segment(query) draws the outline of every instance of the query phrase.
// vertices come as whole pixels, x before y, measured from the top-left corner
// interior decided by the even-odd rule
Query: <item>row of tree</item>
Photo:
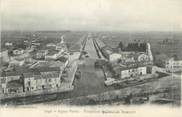
[[[120,42],[118,46],[118,48],[122,51],[133,51],[146,52],[147,46],[147,44],[145,43],[136,43],[138,42],[134,43],[129,43],[126,48],[122,42]]]

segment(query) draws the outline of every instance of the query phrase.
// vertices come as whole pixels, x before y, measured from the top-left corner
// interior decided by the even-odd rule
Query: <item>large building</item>
[[[63,56],[65,56],[69,55],[68,52],[67,46],[65,45],[63,37],[61,37],[61,42],[57,44],[55,49],[53,49],[49,50],[47,55],[45,55],[45,59],[48,60],[55,60]]]
[[[46,67],[41,67],[43,68],[28,69],[24,69],[8,72],[4,72],[2,73],[0,78],[1,80],[1,87],[2,91],[4,94],[8,93],[20,93],[34,91],[39,91],[47,89],[51,89],[58,88],[61,86],[61,80],[62,72],[64,71],[64,67],[50,67],[52,68]]]
[[[39,67],[38,72],[34,73],[25,73],[23,74],[24,82],[24,91],[27,92],[39,90],[41,90],[55,88],[59,88],[61,83],[61,79],[62,71],[61,72],[59,68],[47,68],[49,69],[42,68],[40,69]]]
[[[139,67],[125,68],[121,69],[121,79],[126,78],[140,76],[148,74],[147,73],[147,67],[145,66],[139,66]]]
[[[112,63],[117,62],[124,64],[128,63],[132,63],[137,62],[135,63],[141,62],[139,63],[149,64],[153,63],[153,58],[150,45],[149,43],[144,43],[142,47],[141,45],[142,51],[138,51],[141,50],[139,47],[141,47],[137,45],[138,49],[139,50],[134,51],[132,47],[131,50],[129,47],[125,50],[120,52],[115,52],[108,46],[103,47],[101,50],[102,53],[107,60]],[[133,45],[131,45],[132,46],[133,48]]]
[[[133,78],[137,78],[143,76],[145,76],[151,74],[155,74],[155,71],[153,67],[151,66],[137,65],[131,66],[133,67],[128,67],[120,65],[114,65],[113,68],[114,74],[112,76],[108,76],[106,77],[110,77],[118,79],[118,78],[121,79]]]
[[[107,77],[123,79],[127,78],[131,78],[144,77],[149,74],[153,74],[152,72],[150,73],[147,71],[153,71],[148,69],[151,69],[153,62],[153,58],[149,43],[139,43],[141,44],[135,43],[130,43],[127,48],[123,49],[123,51],[115,52],[113,52],[111,48],[107,47],[102,48],[102,51],[106,58],[109,62],[111,66],[109,67],[111,67],[109,71],[107,71],[106,75]]]

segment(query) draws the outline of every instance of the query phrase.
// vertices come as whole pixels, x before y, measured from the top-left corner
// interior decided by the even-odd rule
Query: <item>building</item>
[[[14,59],[9,62],[9,66],[23,66],[25,62],[24,58],[23,60],[18,60]]]
[[[117,65],[113,65],[112,68],[113,74],[114,72],[113,76],[110,77],[112,77],[122,79],[134,77],[137,77],[142,76],[148,74],[152,74],[152,69],[151,71],[152,67],[151,66],[147,66],[139,65],[140,64],[136,65],[136,64],[132,66],[128,67],[129,66],[125,66],[118,64]]]
[[[149,57],[149,60],[153,62],[153,57],[151,49],[151,47],[150,43],[147,43],[147,48],[146,53]]]
[[[8,54],[8,50],[7,50],[0,52],[1,63],[2,62],[9,62],[10,60],[10,58]]]
[[[113,52],[112,48],[108,46],[105,46],[101,48],[101,52],[105,58],[109,60],[110,56]]]
[[[66,44],[64,43],[64,39],[62,35],[61,40],[61,42],[56,45],[56,50],[63,51],[67,51],[68,50]]]
[[[171,59],[166,60],[165,65],[166,70],[170,72],[173,72],[182,71],[182,60],[176,60],[173,58],[169,58]]]
[[[39,50],[36,54],[36,58],[39,59],[46,58],[44,57],[48,54],[48,50]]]
[[[19,48],[20,49],[17,49],[13,50],[13,54],[16,55],[20,55],[24,53],[24,50]]]
[[[9,71],[7,72],[3,71],[2,73],[1,71],[0,81],[1,79],[1,84],[2,92],[5,93],[15,93],[22,92],[23,88],[23,84],[20,80],[20,76],[22,75],[17,72],[13,71]]]
[[[61,80],[62,70],[61,72],[59,68],[53,68],[47,69],[43,68],[39,68],[37,73],[25,73],[23,74],[24,80],[24,91],[27,92],[39,90],[42,90],[55,88],[59,88],[61,84]],[[42,70],[43,69],[45,70]]]
[[[136,55],[136,60],[139,62],[144,62],[149,61],[149,56],[147,54],[143,53]]]
[[[29,69],[24,68],[9,72],[5,72],[1,73],[1,78],[0,76],[2,92],[5,93],[18,93],[25,92],[38,91],[42,91],[48,89],[48,90],[50,89],[59,88],[61,85],[61,79],[62,73],[64,70],[64,66],[60,67],[43,67],[39,68]]]
[[[32,41],[31,45],[38,46],[40,46],[40,43]]]
[[[6,41],[5,46],[13,46],[13,43],[9,42],[7,42]]]
[[[109,71],[106,72],[106,76],[108,77],[120,79],[131,78],[142,78],[140,77],[146,78],[153,77],[152,75],[156,74],[155,73],[151,63],[153,63],[153,58],[151,50],[150,45],[149,43],[130,43],[132,44],[128,44],[128,47],[117,53],[114,53],[112,49],[106,46],[103,49],[102,47],[102,52],[107,59],[108,59],[111,64]],[[109,74],[111,75],[108,75]]]
[[[139,67],[125,68],[121,69],[121,79],[126,78],[140,76],[148,74],[147,73],[147,67],[145,66],[139,66]]]
[[[45,59],[48,60],[54,60],[58,58],[61,54],[63,52],[61,52],[57,50],[50,50],[49,49],[48,54],[45,55]]]
[[[116,54],[114,53],[110,54],[110,60],[113,60],[109,62],[116,61],[124,65],[130,63],[134,63],[138,64],[136,63],[150,64],[151,62],[150,57],[144,52],[121,52]]]
[[[68,65],[69,61],[69,59],[67,57],[63,56],[59,58],[56,60],[60,62],[58,63],[63,63],[61,64],[65,67]]]
[[[118,53],[111,53],[109,56],[109,61],[111,62],[115,62],[119,60],[119,58],[120,60],[122,55]]]
[[[45,46],[48,47],[55,47],[57,46],[53,43],[49,43]]]
[[[9,81],[6,86],[7,87],[2,89],[4,90],[1,92],[6,93],[22,93],[23,91],[23,83],[19,80],[11,80],[13,81]]]

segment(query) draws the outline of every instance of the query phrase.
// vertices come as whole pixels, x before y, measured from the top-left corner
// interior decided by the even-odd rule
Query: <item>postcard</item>
[[[168,117],[182,117],[181,104],[182,54],[182,0],[1,0],[1,36],[0,57],[1,61],[0,68],[0,117],[23,116],[31,117],[39,115],[44,117],[50,116],[54,117],[71,116],[107,116],[118,117],[125,116],[140,117],[144,116],[159,117],[163,116]]]

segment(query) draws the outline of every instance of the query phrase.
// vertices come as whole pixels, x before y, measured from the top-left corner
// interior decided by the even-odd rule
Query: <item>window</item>
[[[56,84],[56,87],[58,87],[58,84]]]
[[[29,91],[29,87],[27,87],[27,91]]]
[[[28,86],[30,86],[30,81],[28,81]]]
[[[42,85],[42,89],[45,89],[45,87],[46,86]]]
[[[47,80],[50,82],[51,82],[51,79]]]

